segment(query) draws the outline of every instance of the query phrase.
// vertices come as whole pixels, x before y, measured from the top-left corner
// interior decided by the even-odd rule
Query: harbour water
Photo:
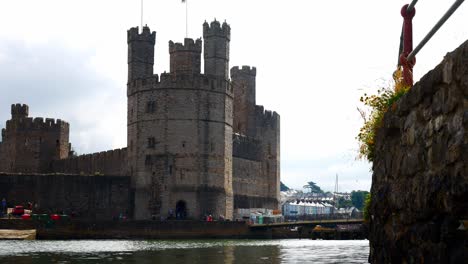
[[[238,263],[242,264],[255,263],[367,263],[369,249],[368,240],[319,240],[297,239],[287,239],[285,240],[158,240],[146,241],[124,240],[83,240],[61,241],[0,241],[0,263],[94,263],[200,263],[207,264],[222,263],[229,264]]]

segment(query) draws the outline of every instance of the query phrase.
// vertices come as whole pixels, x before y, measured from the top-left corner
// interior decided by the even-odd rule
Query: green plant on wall
[[[382,88],[378,90],[376,95],[369,95],[365,94],[359,99],[366,106],[370,108],[370,113],[368,114],[359,108],[358,109],[364,121],[364,123],[359,132],[358,136],[356,137],[359,143],[359,157],[364,158],[371,162],[373,161],[375,148],[375,139],[377,131],[382,125],[384,114],[390,109],[394,109],[396,103],[400,97],[407,93],[410,87],[403,84],[401,67],[394,72],[394,88],[388,87]]]

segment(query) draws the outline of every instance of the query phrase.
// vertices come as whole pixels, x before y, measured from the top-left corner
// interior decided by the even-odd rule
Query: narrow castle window
[[[146,107],[146,113],[154,113],[155,111],[156,104],[155,101],[148,101]]]
[[[151,155],[146,155],[145,160],[145,165],[152,165],[152,159]]]
[[[149,137],[148,140],[148,148],[155,148],[155,143],[156,145],[155,138],[153,137]]]

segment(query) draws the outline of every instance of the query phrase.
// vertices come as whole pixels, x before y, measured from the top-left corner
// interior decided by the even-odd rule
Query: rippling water
[[[369,248],[367,240],[348,240],[344,241],[322,240],[291,239],[289,240],[165,240],[142,241],[120,240],[85,240],[63,241],[0,241],[0,263],[129,263],[201,263],[205,264],[218,263],[224,263],[228,264],[235,263],[245,264],[250,263],[367,263]]]

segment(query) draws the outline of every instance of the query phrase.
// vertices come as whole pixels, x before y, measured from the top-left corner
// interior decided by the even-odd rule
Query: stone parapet
[[[372,263],[463,263],[467,258],[463,256],[468,250],[466,242],[467,233],[462,221],[467,219],[468,215],[466,198],[468,195],[468,40],[454,51],[447,54],[441,64],[427,74],[385,114],[382,127],[377,131],[371,193],[372,201],[370,208],[370,232],[369,236],[371,252],[370,259]]]

